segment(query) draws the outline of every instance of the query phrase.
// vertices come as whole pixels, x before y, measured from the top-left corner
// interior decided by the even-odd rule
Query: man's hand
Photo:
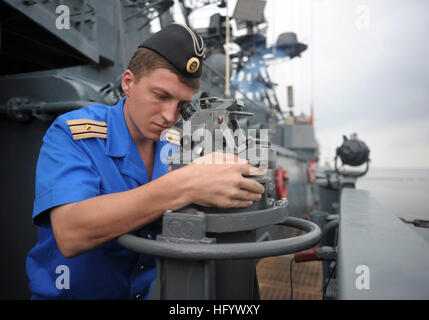
[[[181,171],[182,178],[186,180],[189,184],[189,202],[204,206],[214,206],[223,208],[238,207],[247,207],[252,205],[253,201],[259,200],[264,192],[264,187],[257,182],[244,176],[254,175],[258,174],[260,176],[263,172],[259,169],[248,164],[246,160],[242,159],[230,154],[216,153],[212,153],[194,161],[189,165],[182,168],[176,171]]]

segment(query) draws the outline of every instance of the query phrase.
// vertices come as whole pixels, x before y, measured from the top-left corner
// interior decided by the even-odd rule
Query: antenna
[[[294,106],[293,88],[293,87],[294,86],[290,85],[288,86],[287,87],[287,93],[288,103],[288,107],[292,109]]]
[[[230,96],[230,79],[229,60],[229,53],[230,33],[230,22],[229,13],[228,8],[229,10],[228,4],[228,0],[226,0],[226,23],[225,25],[226,29],[225,50],[225,96],[228,97]]]

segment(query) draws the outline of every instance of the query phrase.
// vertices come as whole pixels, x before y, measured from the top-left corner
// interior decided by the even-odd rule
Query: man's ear
[[[126,96],[128,97],[130,93],[131,87],[132,83],[133,84],[135,76],[134,75],[131,70],[128,69],[123,73],[121,85],[122,83],[122,89]]]

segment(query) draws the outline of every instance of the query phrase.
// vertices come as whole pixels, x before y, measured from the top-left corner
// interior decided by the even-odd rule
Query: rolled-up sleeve
[[[52,208],[61,205],[74,202],[79,202],[96,196],[100,194],[100,177],[94,166],[91,158],[78,142],[73,139],[69,129],[64,118],[60,117],[51,125],[44,137],[37,164],[36,173],[35,198],[32,217],[33,223],[38,224],[43,213]]]

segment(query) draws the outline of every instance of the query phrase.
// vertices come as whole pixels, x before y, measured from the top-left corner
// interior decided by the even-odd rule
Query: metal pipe
[[[169,258],[185,260],[216,260],[239,259],[250,259],[282,255],[302,251],[308,249],[318,244],[321,238],[321,230],[317,225],[309,221],[293,217],[288,217],[282,225],[296,228],[309,232],[300,236],[278,240],[249,243],[208,244],[195,244],[173,243],[159,241],[149,240],[129,234],[122,235],[117,240],[119,244],[133,251],[158,256]]]
[[[84,107],[90,105],[97,103],[92,101],[86,101],[82,100],[80,101],[72,101],[50,102],[42,102],[23,104],[15,106],[0,105],[0,113],[7,113],[9,109],[14,112],[31,113],[34,111],[37,111],[37,113],[50,113],[70,111]]]
[[[328,244],[327,241],[327,237],[329,233],[332,229],[337,228],[339,225],[339,219],[336,219],[329,222],[323,227],[321,239],[321,246],[327,245],[331,245],[334,246],[334,244]]]

